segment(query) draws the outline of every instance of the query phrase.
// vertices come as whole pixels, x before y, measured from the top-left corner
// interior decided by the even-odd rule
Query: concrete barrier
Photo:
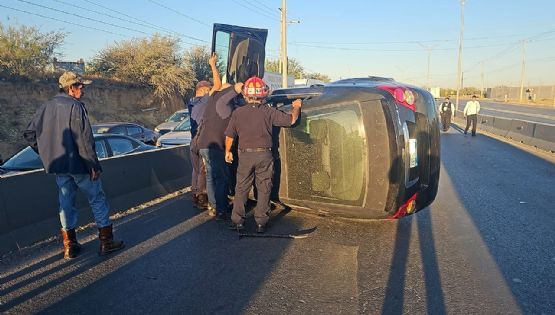
[[[555,125],[543,124],[526,121],[503,118],[485,115],[478,115],[478,132],[487,132],[501,136],[529,145],[534,146],[540,149],[555,153]],[[466,119],[464,119],[461,111],[459,111],[456,116],[454,122],[463,128],[466,126]]]
[[[191,167],[188,145],[171,148],[145,152],[103,160],[101,163],[104,170],[101,178],[103,186],[111,207],[111,213],[125,210],[145,202],[168,194],[190,185],[191,177]],[[45,174],[43,170],[38,170],[17,175],[0,178],[0,254],[17,249],[58,234],[60,227],[58,212],[58,192],[54,175]],[[75,205],[80,214],[78,224],[82,225],[93,221],[92,214],[84,196],[79,194]]]
[[[542,149],[555,153],[555,125],[536,124],[535,129],[534,136],[532,140],[531,145],[536,147]]]
[[[530,145],[534,136],[534,132],[536,127],[536,123],[518,120],[511,120],[510,128],[509,129],[507,135],[508,138],[518,141],[522,143]]]

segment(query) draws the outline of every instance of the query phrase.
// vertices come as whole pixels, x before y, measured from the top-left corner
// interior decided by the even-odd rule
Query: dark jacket
[[[40,107],[29,124],[23,135],[31,147],[39,154],[46,172],[58,174],[89,174],[91,169],[102,170],[95,151],[95,144],[87,112],[83,103],[64,93],[60,93]]]

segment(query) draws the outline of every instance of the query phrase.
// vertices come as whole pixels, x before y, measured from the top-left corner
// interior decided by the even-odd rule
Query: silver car
[[[187,110],[184,109],[182,110],[177,111],[173,114],[164,122],[158,125],[154,130],[160,134],[162,135],[166,133],[170,132],[178,125],[185,120],[189,120],[189,115]]]
[[[191,140],[191,132],[190,121],[189,119],[185,119],[175,127],[172,131],[165,134],[160,137],[157,141],[156,145],[160,147],[166,147],[173,146],[177,145],[190,144]]]

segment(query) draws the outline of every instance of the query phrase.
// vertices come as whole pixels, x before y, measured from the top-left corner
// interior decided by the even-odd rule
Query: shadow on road
[[[131,310],[140,310],[145,313],[167,313],[184,312],[192,314],[240,314],[249,306],[261,285],[272,271],[291,241],[286,239],[275,239],[239,238],[236,232],[228,230],[226,222],[217,222],[210,219],[206,213],[199,213],[184,199],[170,205],[141,215],[118,226],[116,235],[126,241],[127,249],[105,258],[96,256],[97,239],[85,244],[84,253],[75,260],[63,261],[60,255],[55,255],[26,268],[8,275],[2,281],[4,303],[0,307],[5,311],[19,312],[74,313],[127,313]],[[273,216],[269,233],[295,233],[298,229],[297,222],[283,212]],[[255,231],[251,217],[247,222],[247,230]]]

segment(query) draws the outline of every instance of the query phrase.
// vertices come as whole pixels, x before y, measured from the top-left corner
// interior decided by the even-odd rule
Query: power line
[[[276,9],[272,9],[270,10],[256,3],[249,0],[242,0],[244,1],[250,5],[251,5],[259,9],[260,9],[261,12],[265,12],[271,15],[273,15],[278,12],[277,11]]]
[[[11,7],[0,4],[0,7],[6,8],[12,10],[28,14],[44,18],[60,22],[85,28],[99,31],[114,35],[122,36],[123,37],[127,37],[127,35],[125,35],[106,30],[80,24],[52,17],[47,16],[40,14],[31,12],[24,10]]]
[[[131,23],[139,26],[151,28],[159,30],[163,30],[162,28],[153,26],[143,23],[136,22],[132,20],[126,19],[125,19],[102,12],[88,8],[76,5],[77,4],[67,2],[60,0],[53,0],[53,1],[70,6],[81,9],[85,10],[112,18],[125,22]]]
[[[160,27],[147,21],[142,20],[127,14],[123,12],[118,11],[114,9],[112,9],[97,3],[89,0],[82,0],[93,5],[97,6],[106,10],[114,12],[126,17],[127,17],[145,24],[150,25],[156,28],[164,29],[165,30],[169,30],[166,28]]]
[[[212,27],[212,25],[194,18],[181,12],[167,6],[156,1],[152,0],[147,0],[150,2],[161,7],[166,9],[179,15],[187,18],[200,24],[210,27]]]
[[[84,16],[53,8],[46,6],[34,3],[24,0],[17,0],[17,1],[29,4],[35,6],[43,8],[57,12],[63,13],[67,15],[70,15],[81,18],[100,23],[127,30],[144,34],[148,34],[142,31],[119,25],[96,19]]]
[[[276,21],[280,22],[280,20],[275,18],[275,17],[268,14],[263,11],[257,10],[254,8],[246,5],[236,0],[232,0],[232,1],[241,6],[251,11],[269,18],[274,21]]]
[[[82,0],[91,4],[112,12],[114,12],[121,15],[140,22],[141,23],[137,23],[132,21],[126,20],[128,22],[144,26],[145,27],[149,27],[153,29],[161,30],[167,33],[194,40],[199,41],[204,43],[208,43],[207,41],[185,34],[163,27],[157,25],[137,18],[135,17],[108,7],[102,5],[97,3],[90,0]],[[118,19],[120,18],[110,15],[96,11],[90,11],[94,12]],[[183,42],[190,45],[196,46],[197,44],[187,42]],[[62,2],[61,0],[53,0],[55,1]],[[89,10],[91,9],[86,9]]]
[[[267,8],[268,10],[272,11],[276,9],[277,8],[272,8],[267,5],[263,2],[260,2],[260,6],[261,5]]]
[[[335,50],[352,51],[372,51],[395,52],[414,52],[418,49],[378,49],[360,48],[338,47],[329,46],[315,45],[302,44],[294,43],[288,43],[291,45],[306,47]],[[508,44],[506,43],[502,44],[483,45],[466,47],[464,49],[470,49],[487,48],[499,46],[505,46]],[[438,48],[434,50],[443,51],[451,51],[459,49],[457,48]]]

